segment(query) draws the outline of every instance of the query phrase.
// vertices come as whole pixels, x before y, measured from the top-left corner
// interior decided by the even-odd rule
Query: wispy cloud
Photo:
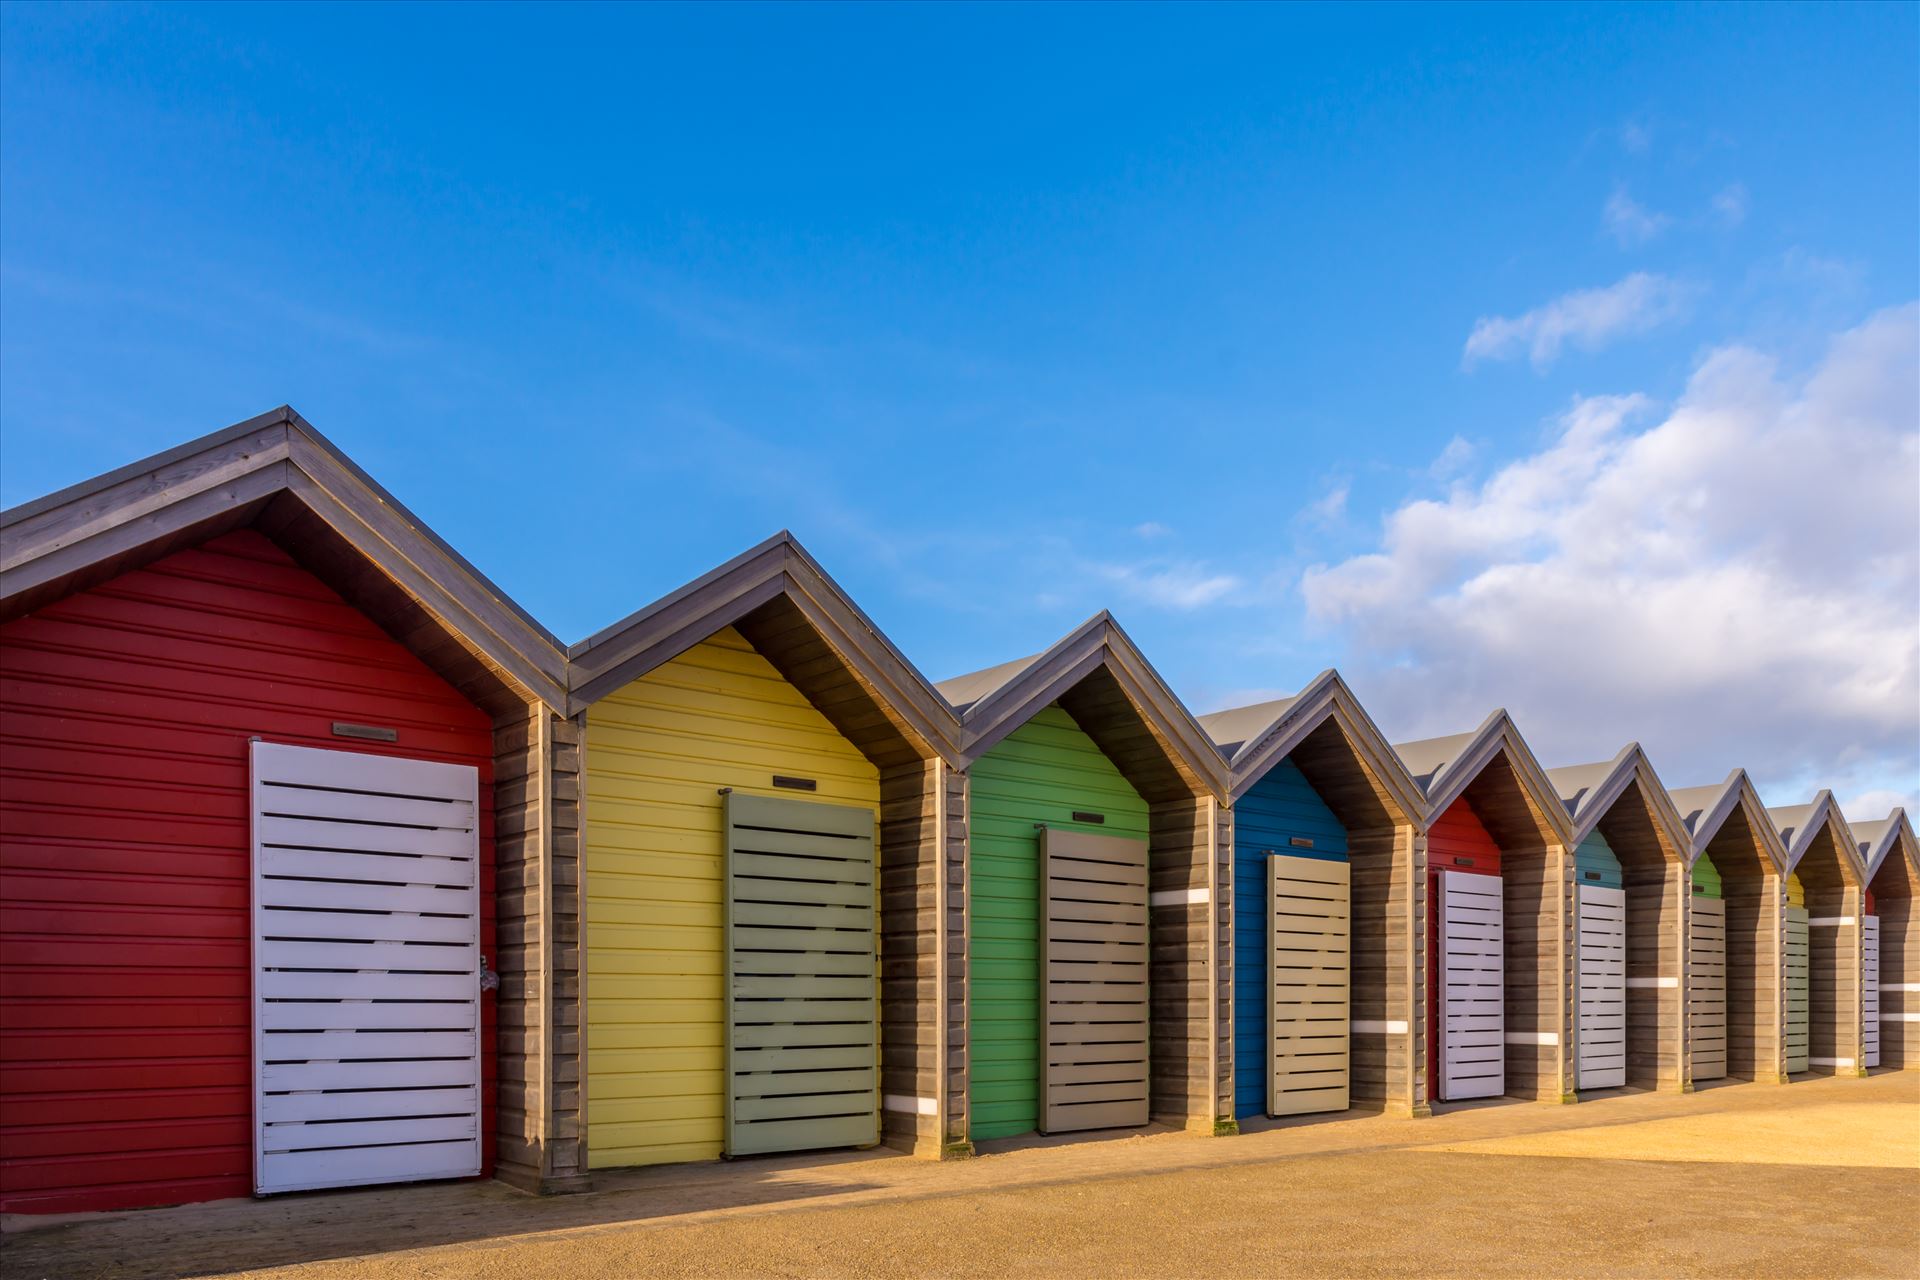
[[[1134,526],[1133,532],[1138,536],[1144,539],[1158,539],[1170,535],[1172,531],[1170,527],[1157,521],[1146,521]]]
[[[1724,188],[1713,196],[1712,205],[1714,216],[1726,227],[1737,227],[1745,221],[1750,207],[1750,196],[1746,186],[1736,182]]]
[[[1482,361],[1509,359],[1524,352],[1538,370],[1551,365],[1568,345],[1593,351],[1618,338],[1643,333],[1684,317],[1697,291],[1695,286],[1658,274],[1637,271],[1611,286],[1569,292],[1517,317],[1491,316],[1477,320],[1464,347],[1463,364],[1467,369]]]
[[[1217,571],[1200,561],[1150,561],[1135,564],[1095,566],[1097,573],[1131,599],[1158,608],[1184,612],[1202,608],[1220,600],[1240,587],[1241,579],[1233,574]]]
[[[1669,215],[1651,210],[1635,201],[1623,187],[1617,187],[1606,202],[1603,212],[1604,223],[1607,230],[1622,247],[1634,247],[1647,243],[1661,234],[1673,222]]]

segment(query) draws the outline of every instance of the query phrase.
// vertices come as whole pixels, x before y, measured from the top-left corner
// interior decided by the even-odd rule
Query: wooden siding
[[[586,1003],[589,1164],[596,1168],[719,1157],[723,1127],[721,911],[723,840],[720,788],[790,798],[799,794],[880,812],[879,770],[731,627],[593,705],[586,715]],[[818,790],[804,794],[771,786],[774,774],[814,779]]]
[[[1625,787],[1596,824],[1595,834],[1603,838],[1617,863],[1627,902],[1627,1081],[1630,1086],[1680,1091],[1688,1081],[1687,946],[1691,892],[1686,834],[1674,824],[1671,808],[1653,793],[1660,784],[1644,769]]]
[[[1881,1066],[1886,1069],[1903,1070],[1920,1069],[1920,919],[1913,896],[1892,897],[1878,892],[1875,911],[1880,922]]]
[[[1720,874],[1721,896],[1726,905],[1726,1007],[1727,1073],[1730,1078],[1774,1082],[1783,1079],[1785,994],[1782,977],[1785,898],[1784,878],[1761,850],[1749,824],[1757,819],[1744,809],[1729,816],[1703,852]]]
[[[1210,797],[1157,802],[1151,807],[1150,890],[1161,901],[1151,908],[1151,1113],[1156,1120],[1201,1132],[1219,1132],[1231,1125],[1233,1004],[1231,960],[1233,821]]]
[[[493,924],[493,775],[496,741],[490,719],[263,535],[246,529],[182,550],[0,627],[0,903],[6,923],[0,934],[0,1019],[8,1029],[0,1065],[6,1160],[0,1208],[43,1212],[127,1207],[249,1194],[251,1185],[248,899],[249,739],[474,765],[481,773],[482,947],[492,964],[500,941]],[[483,997],[483,1110],[492,1120],[497,999]],[[395,728],[392,745],[336,737],[334,721]],[[491,1167],[495,1135],[487,1128],[482,1159]]]
[[[968,899],[971,955],[967,974],[968,1028],[967,1132],[974,1141],[1031,1133],[1039,1123],[1039,856],[1038,825],[1140,839],[1148,838],[1148,805],[1064,709],[1049,706],[1006,737],[970,769]],[[1104,823],[1075,821],[1074,812],[1100,813]]]
[[[1848,857],[1832,823],[1824,824],[1794,868],[1802,885],[1811,926],[1809,934],[1809,1068],[1818,1074],[1864,1074],[1863,1057],[1860,920],[1864,907],[1863,893],[1854,868],[1858,862]]]
[[[1271,858],[1277,855],[1345,861],[1347,850],[1346,831],[1291,760],[1282,760],[1236,802],[1233,810],[1235,835],[1233,890],[1238,907],[1233,914],[1233,1115],[1242,1118],[1266,1113],[1269,1089],[1270,990],[1269,955],[1271,913],[1266,906]]]

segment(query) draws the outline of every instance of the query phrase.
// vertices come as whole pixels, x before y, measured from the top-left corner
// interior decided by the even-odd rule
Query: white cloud
[[[1525,351],[1536,368],[1548,367],[1568,344],[1592,351],[1617,338],[1638,334],[1682,318],[1697,290],[1691,285],[1658,274],[1635,272],[1613,285],[1568,293],[1517,317],[1483,317],[1477,321],[1464,347],[1463,362],[1467,368],[1482,360],[1506,359]]]
[[[1459,435],[1454,435],[1426,471],[1429,476],[1438,481],[1446,481],[1464,473],[1472,463],[1476,449],[1474,444]]]
[[[1629,121],[1620,126],[1619,137],[1622,149],[1631,154],[1644,154],[1649,150],[1652,140],[1652,128],[1641,122]]]
[[[1782,790],[1820,785],[1913,795],[1920,790],[1920,634],[1920,305],[1887,310],[1835,338],[1818,368],[1792,376],[1759,351],[1731,346],[1708,355],[1677,402],[1661,413],[1643,396],[1581,398],[1566,412],[1550,445],[1440,499],[1407,502],[1387,518],[1378,550],[1305,573],[1301,586],[1311,617],[1344,633],[1354,656],[1348,664],[1395,733],[1454,732],[1478,722],[1494,705],[1508,705],[1549,764],[1606,757],[1628,739],[1641,740],[1674,786],[1716,779],[1738,764]]]
[[[1745,221],[1750,205],[1750,196],[1744,184],[1734,183],[1724,188],[1713,197],[1712,206],[1715,214],[1723,224],[1729,227],[1737,227]]]
[[[1304,513],[1309,520],[1324,524],[1332,524],[1342,519],[1345,515],[1351,487],[1349,482],[1342,481],[1333,485],[1318,499],[1308,505]]]
[[[1672,221],[1668,215],[1650,210],[1633,200],[1624,187],[1617,187],[1606,202],[1603,213],[1606,229],[1622,247],[1632,247],[1649,242],[1663,232]]]
[[[1190,611],[1216,602],[1241,587],[1241,579],[1231,574],[1217,572],[1200,562],[1155,561],[1128,565],[1095,565],[1095,572],[1131,598],[1155,607],[1180,611]]]
[[[1144,539],[1154,539],[1168,536],[1172,531],[1169,526],[1155,521],[1146,521],[1135,526],[1133,532],[1138,536]]]

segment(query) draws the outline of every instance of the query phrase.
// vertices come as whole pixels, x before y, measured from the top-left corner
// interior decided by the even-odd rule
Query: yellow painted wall
[[[587,1118],[592,1168],[719,1158],[723,1121],[722,877],[724,850],[720,788],[879,809],[878,770],[731,627],[596,704],[588,711],[586,732]],[[771,788],[773,773],[815,778],[819,789],[811,793]]]

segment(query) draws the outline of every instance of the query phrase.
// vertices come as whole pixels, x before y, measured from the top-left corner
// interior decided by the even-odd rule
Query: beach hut
[[[1690,898],[1689,835],[1640,745],[1628,744],[1612,760],[1550,770],[1546,773],[1567,808],[1575,850],[1576,970],[1576,1088],[1633,1086],[1679,1090],[1684,1087],[1686,1004],[1684,982]]]
[[[1866,872],[1856,840],[1829,791],[1821,791],[1810,804],[1768,810],[1786,848],[1789,882],[1787,967],[1789,1024],[1788,1074],[1806,1071],[1852,1075],[1865,1074],[1862,1028],[1862,925]],[[1806,1049],[1801,1052],[1796,1030],[1801,990],[1805,990]],[[1805,978],[1797,975],[1804,964]]]
[[[1408,1115],[1422,1109],[1414,1051],[1420,940],[1415,913],[1419,890],[1415,850],[1425,799],[1339,674],[1327,670],[1293,697],[1204,715],[1201,722],[1230,763],[1233,845],[1231,889],[1233,1108],[1237,1119],[1345,1110],[1351,1103]]]
[[[1720,784],[1673,790],[1669,796],[1689,833],[1695,891],[1691,904],[1688,998],[1691,1057],[1687,1079],[1697,1084],[1724,1078],[1777,1082],[1784,1078],[1783,968],[1785,849],[1745,771],[1736,769]]]
[[[960,717],[963,761],[968,773],[968,1120],[974,1141],[1139,1125],[1153,1119],[1209,1133],[1231,1122],[1224,888],[1233,848],[1225,803],[1227,768],[1209,739],[1112,618],[1103,612],[1041,654],[938,685]]]
[[[1396,752],[1427,800],[1425,827],[1427,854],[1426,1072],[1434,1101],[1447,1102],[1502,1095],[1548,1101],[1573,1098],[1571,825],[1566,808],[1504,710],[1494,712],[1472,733],[1395,745]]]
[[[565,654],[550,635],[292,410],[283,408],[0,514],[0,719],[0,1015],[8,1045],[0,1081],[1,1211],[103,1210],[302,1189],[495,1173],[526,1188],[566,1182],[544,1154],[548,1081],[528,1038],[549,993],[545,757],[565,702]]]
[[[962,900],[952,892],[964,852],[953,721],[945,703],[790,534],[781,533],[569,649],[569,708],[580,743],[578,786],[559,819],[582,832],[579,863],[562,868],[575,880],[584,929],[581,977],[557,1011],[556,1070],[585,1088],[558,1122],[577,1136],[590,1169],[886,1143],[936,1157],[964,1134],[960,1006],[947,998],[964,969]]]
[[[1916,929],[1914,902],[1920,883],[1920,846],[1904,809],[1896,808],[1884,819],[1851,825],[1867,872],[1868,906],[1863,963],[1863,1007],[1874,1015],[1867,1037],[1867,1065],[1903,1069],[1920,1065],[1920,929]]]

